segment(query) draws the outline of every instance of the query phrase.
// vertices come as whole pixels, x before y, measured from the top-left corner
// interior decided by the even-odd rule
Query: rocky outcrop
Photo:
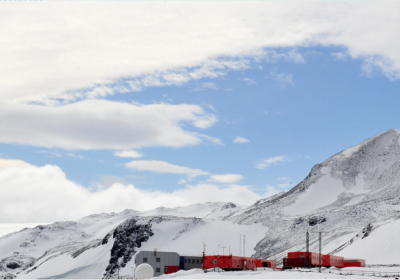
[[[145,224],[137,224],[137,220],[133,218],[127,220],[121,224],[114,230],[113,235],[114,242],[113,246],[111,250],[111,257],[105,273],[102,279],[107,279],[114,278],[117,273],[117,270],[121,267],[125,267],[126,263],[129,262],[136,251],[135,249],[140,248],[143,242],[146,242],[150,237],[154,235],[151,229],[151,223]],[[104,243],[107,236],[103,240],[103,244]],[[108,236],[108,240],[109,238],[112,236]]]

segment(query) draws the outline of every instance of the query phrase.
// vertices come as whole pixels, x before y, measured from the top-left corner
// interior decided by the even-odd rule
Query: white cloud
[[[119,157],[128,158],[138,158],[142,157],[142,153],[141,155],[139,152],[132,150],[125,150],[123,151],[115,152],[114,155]]]
[[[221,174],[217,175],[212,175],[211,178],[212,181],[222,183],[235,183],[242,180],[244,178],[242,175],[238,174]]]
[[[193,169],[188,167],[175,165],[164,161],[150,160],[138,160],[136,161],[132,161],[125,164],[125,167],[130,169],[142,171],[151,171],[160,173],[183,174],[191,175],[192,176],[207,175],[210,173],[197,169]]]
[[[239,144],[246,143],[250,142],[251,141],[247,139],[239,136],[237,136],[234,140],[233,142],[236,143],[241,143]]]
[[[155,104],[145,105],[93,99],[55,107],[0,102],[0,118],[2,122],[0,129],[0,143],[15,143],[46,147],[50,148],[54,147],[68,149],[109,149],[120,150],[150,146],[180,147],[200,144],[204,141],[218,142],[219,139],[186,130],[188,124],[198,128],[206,128],[211,126],[218,120],[213,114],[206,112],[201,106],[186,104],[175,105],[165,104]]]
[[[20,160],[12,159],[1,159],[0,157],[0,170],[1,170],[12,167],[26,167],[33,166],[28,163],[24,161]]]
[[[7,26],[2,31],[0,50],[0,90],[3,100],[49,102],[49,98],[58,98],[66,101],[89,97],[94,98],[130,90],[139,90],[143,87],[185,83],[189,80],[223,75],[229,70],[242,69],[249,66],[246,57],[264,57],[263,48],[278,47],[292,48],[317,45],[328,46],[340,46],[352,58],[369,58],[368,63],[391,78],[400,78],[400,42],[397,29],[400,24],[398,13],[400,2],[331,2],[327,3],[307,2],[295,2],[291,3],[262,1],[258,2],[209,2],[197,1],[164,3],[144,1],[98,2],[95,6],[85,1],[68,2],[50,1],[41,4],[40,10],[36,6],[11,3],[3,3],[0,13],[0,26]],[[281,57],[296,62],[304,62],[304,57],[295,49]],[[122,86],[118,84],[122,80],[133,82]]]
[[[119,183],[114,183],[108,188],[91,191],[67,179],[65,175],[59,167],[50,165],[41,167],[31,166],[2,169],[0,173],[1,194],[0,199],[0,223],[47,222],[52,222],[60,220],[73,220],[89,214],[105,212],[117,212],[125,209],[148,210],[161,206],[170,207],[182,206],[194,203],[201,203],[209,201],[231,201],[235,203],[248,205],[262,198],[250,190],[248,186],[233,185],[222,187],[212,184],[205,184],[193,186],[189,186],[170,192],[152,191],[139,189],[131,185],[126,185]]]
[[[256,166],[257,169],[264,169],[273,165],[275,165],[280,162],[285,162],[289,161],[287,157],[285,156],[275,156],[277,157],[272,157],[259,161],[259,162]]]
[[[271,71],[270,74],[274,81],[275,80],[277,82],[280,87],[286,87],[286,85],[291,84],[289,85],[294,85],[293,76],[292,74],[280,73],[274,72],[276,71]]]

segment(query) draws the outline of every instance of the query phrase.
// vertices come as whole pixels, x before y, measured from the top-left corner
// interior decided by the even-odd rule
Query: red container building
[[[322,255],[322,266],[326,267],[330,267],[331,266],[330,263],[330,255]]]
[[[308,252],[288,252],[288,259],[305,259],[304,265],[300,266],[302,267],[306,267],[307,253]],[[318,266],[319,266],[320,262],[321,255],[319,253],[309,252],[309,257],[310,265],[311,267]],[[300,263],[302,263],[302,261],[297,261]]]
[[[274,269],[276,269],[276,261],[272,260],[256,259],[256,267],[266,267]]]
[[[307,267],[307,260],[304,258],[283,258],[283,269],[293,268],[294,267]]]
[[[322,266],[326,267],[330,267],[333,266],[339,268],[343,268],[344,266],[344,258],[342,257],[337,256],[333,255],[323,255],[322,258]]]
[[[276,261],[267,260],[251,258],[244,257],[240,257],[229,255],[212,255],[208,256],[203,256],[203,269],[217,268],[217,267],[228,271],[233,270],[252,270],[258,267],[265,267],[276,268]]]
[[[365,267],[365,260],[363,259],[344,259],[344,267]]]
[[[339,268],[343,268],[344,266],[344,258],[339,256],[330,255],[330,266],[333,266]]]

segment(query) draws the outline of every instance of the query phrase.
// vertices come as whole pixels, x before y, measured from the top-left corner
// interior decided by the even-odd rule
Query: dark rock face
[[[230,202],[228,203],[227,203],[221,207],[221,210],[232,208],[236,208],[237,207],[234,203]]]
[[[362,232],[364,235],[363,234],[362,239],[364,239],[364,238],[369,236],[369,235],[372,230],[373,226],[370,224],[368,224],[362,231]]]
[[[9,262],[11,263],[7,263],[6,266],[7,268],[14,269],[21,267],[21,265],[15,262]]]
[[[113,233],[114,242],[113,246],[111,250],[111,257],[105,273],[102,279],[107,279],[114,278],[118,268],[125,267],[126,263],[130,261],[132,257],[135,253],[135,249],[141,247],[142,243],[147,241],[150,237],[154,235],[151,229],[151,223],[143,225],[138,225],[136,220],[133,218],[127,220],[116,228]],[[103,244],[108,243],[105,240],[107,236],[102,240]]]
[[[326,218],[325,217],[317,216],[313,216],[309,218],[308,221],[309,226],[314,226],[318,224],[320,224],[324,222],[326,222]]]

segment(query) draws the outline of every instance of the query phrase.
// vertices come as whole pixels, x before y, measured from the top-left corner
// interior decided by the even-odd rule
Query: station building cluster
[[[298,268],[317,267],[321,265],[323,267],[335,267],[339,268],[350,267],[365,267],[365,260],[361,259],[347,259],[339,256],[331,255],[325,255],[308,251],[308,257],[306,252],[288,252],[288,257],[283,259],[283,266],[278,268],[276,260],[260,259],[229,255],[180,255],[176,252],[163,252],[155,250],[153,251],[142,251],[137,254],[135,258],[135,265],[138,266],[143,263],[151,265],[154,270],[154,276],[161,276],[159,275],[174,273],[180,270],[188,270],[196,268],[207,270],[216,268],[228,271],[252,270],[264,268],[277,269],[286,269]]]

